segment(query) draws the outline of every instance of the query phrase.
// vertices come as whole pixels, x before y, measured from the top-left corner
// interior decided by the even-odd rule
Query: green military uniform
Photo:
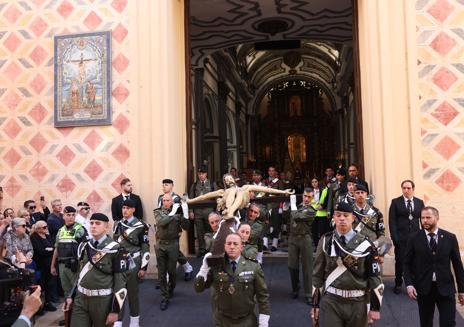
[[[149,246],[148,227],[144,222],[133,216],[127,219],[124,218],[116,223],[114,229],[114,237],[120,245],[123,248],[129,253],[132,258],[134,263],[133,267],[130,267],[126,273],[126,287],[128,291],[128,298],[130,313],[130,317],[138,317],[140,312],[138,291],[138,274],[139,270],[147,270],[150,254]],[[123,310],[121,310],[119,317],[119,321],[121,321],[123,317]]]
[[[254,248],[256,252],[256,254],[263,251],[263,238],[265,231],[265,227],[263,222],[257,219],[253,221],[248,219],[247,218],[246,223],[250,225],[250,236],[247,243],[249,247]],[[256,257],[256,256],[252,258],[253,259],[257,258]]]
[[[65,294],[69,294],[77,279],[78,275],[78,270],[77,251],[80,243],[87,239],[87,231],[80,223],[74,223],[73,225],[69,226],[64,225],[59,229],[56,237],[55,246],[58,254],[59,274],[62,287]]]
[[[303,273],[303,277],[304,293],[307,300],[311,298],[312,290],[312,279],[313,249],[311,233],[312,225],[316,212],[315,208],[311,204],[307,205],[301,203],[296,210],[291,210],[288,246],[288,266],[291,278],[292,288],[293,293],[297,293],[299,289],[299,272],[300,260]]]
[[[107,317],[110,312],[118,313],[122,309],[127,292],[125,288],[125,277],[124,272],[127,267],[128,257],[126,252],[122,249],[118,243],[113,241],[108,235],[104,239],[99,241],[96,246],[94,239],[83,243],[79,246],[80,273],[78,281],[75,288],[76,295],[74,301],[71,322],[71,326],[88,327],[105,327]]]
[[[207,252],[211,252],[214,242],[214,233],[210,232],[204,234],[205,248]]]
[[[248,242],[247,242],[243,244],[243,248],[242,252],[241,252],[244,257],[251,260],[256,260],[258,253],[257,247],[253,245]]]
[[[270,218],[269,216],[270,224],[270,232],[269,237],[272,239],[274,247],[277,247],[277,241],[279,237],[281,231],[282,225],[282,216],[279,212],[280,203],[276,202],[267,204],[267,208],[270,213]],[[283,190],[283,182],[277,177],[272,179],[268,178],[265,182],[267,187],[276,189]],[[275,195],[267,195],[271,197]]]
[[[359,233],[365,236],[373,242],[382,236],[385,236],[385,228],[383,216],[381,212],[376,208],[370,206],[366,204],[364,208],[359,208],[355,203],[353,206],[353,212],[356,218],[353,223],[353,229]]]
[[[188,230],[189,224],[189,219],[184,217],[178,212],[180,209],[178,204],[174,204],[172,209],[159,208],[154,211],[155,215],[156,233],[156,253],[158,269],[158,276],[160,283],[161,294],[163,301],[167,301],[171,297],[176,284],[176,265],[179,255],[179,239],[182,229]],[[167,283],[167,273],[169,276],[169,286]]]
[[[320,305],[320,313],[321,325],[334,327],[351,326],[362,327],[367,325],[366,299],[370,291],[370,309],[379,312],[384,288],[380,276],[380,265],[377,260],[376,250],[372,243],[363,235],[352,230],[344,236],[340,235],[336,231],[328,233],[321,238],[317,250],[314,264],[313,277],[313,282],[316,292],[313,297],[318,298],[319,291],[323,293]],[[316,308],[320,304],[313,300],[313,304]]]
[[[264,278],[264,274],[259,264],[240,256],[234,273],[230,263],[226,263],[226,270],[210,268],[206,279],[202,276],[197,276],[194,282],[195,290],[199,293],[212,286],[214,290],[212,294],[212,301],[215,305],[213,314],[216,327],[226,327],[231,326],[240,327],[244,326],[249,327],[258,326],[258,320],[255,313],[255,307],[257,302],[260,315],[270,315],[269,295]]]
[[[195,217],[194,221],[200,254],[207,253],[204,238],[205,233],[211,230],[209,225],[208,218],[209,213],[212,211],[210,208],[198,208],[193,210],[194,216]],[[207,179],[203,182],[197,180],[191,187],[189,193],[189,198],[194,198],[199,196],[216,190],[217,188],[214,182]]]

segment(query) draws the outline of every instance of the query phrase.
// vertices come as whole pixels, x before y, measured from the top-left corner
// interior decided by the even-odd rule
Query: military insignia
[[[102,255],[102,253],[98,251],[92,256],[92,261],[95,263],[99,261],[101,259]]]
[[[236,291],[234,285],[232,284],[230,284],[228,290],[231,295],[233,295],[235,292]]]
[[[123,235],[126,239],[128,236],[127,232],[125,231],[123,234]]]
[[[351,255],[346,255],[344,259],[343,258],[344,263],[350,267],[350,268],[357,267],[358,259]]]
[[[383,286],[379,288],[378,291],[381,296],[383,296],[384,291],[384,287]]]
[[[362,218],[362,222],[364,223],[368,223],[370,219],[370,217],[369,216],[365,216]]]
[[[125,293],[120,293],[119,296],[120,300],[123,301],[124,301],[125,297]]]

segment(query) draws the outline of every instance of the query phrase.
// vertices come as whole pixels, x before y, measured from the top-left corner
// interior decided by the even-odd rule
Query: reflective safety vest
[[[71,258],[77,258],[78,241],[76,240],[75,236],[79,230],[84,229],[82,225],[76,222],[71,229],[68,229],[66,225],[62,226],[59,230],[57,235],[58,245],[57,250],[58,248],[58,258],[62,259]]]

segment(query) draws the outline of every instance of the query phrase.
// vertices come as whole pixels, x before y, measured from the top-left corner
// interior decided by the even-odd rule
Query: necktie
[[[342,246],[346,246],[346,239],[344,235],[341,235],[340,238],[340,242]]]
[[[437,247],[437,243],[435,239],[435,233],[430,233],[428,234],[430,238],[429,244],[433,254],[435,254]]]
[[[234,261],[231,261],[231,267],[234,274],[236,270],[236,266],[238,264]]]
[[[413,215],[412,214],[412,210],[413,212],[412,208],[411,201],[409,198],[407,201],[407,208],[409,212],[409,214]]]
[[[97,250],[99,243],[98,239],[96,242],[95,240],[93,247],[94,245],[95,250],[96,248]]]

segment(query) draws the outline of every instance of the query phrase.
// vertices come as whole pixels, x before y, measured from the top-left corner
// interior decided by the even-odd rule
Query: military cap
[[[365,185],[361,184],[356,184],[356,191],[363,191],[367,193],[367,187],[366,189]]]
[[[122,206],[131,207],[129,208],[134,208],[136,207],[135,202],[131,199],[127,199],[123,201]]]
[[[337,204],[335,208],[335,211],[345,212],[349,212],[352,213],[353,211],[353,210],[352,206],[347,203],[343,202],[341,202]]]
[[[208,171],[207,166],[205,165],[200,165],[198,169],[198,172],[207,173]]]
[[[253,174],[261,175],[262,176],[263,175],[261,171],[259,169],[255,169],[254,171],[253,169]]]
[[[358,182],[356,178],[351,176],[349,178],[348,176],[347,183],[352,183],[357,184]]]
[[[109,222],[109,219],[105,214],[101,213],[95,213],[91,215],[90,220],[97,220],[105,222]]]
[[[337,174],[341,175],[346,176],[346,170],[343,168],[339,168],[336,173]]]
[[[76,213],[76,209],[74,207],[70,206],[66,206],[63,211],[65,213]]]
[[[172,179],[163,179],[162,182],[162,184],[173,184],[174,183]]]
[[[86,202],[82,201],[78,203],[77,206],[80,207],[81,206],[90,207],[88,203]]]

